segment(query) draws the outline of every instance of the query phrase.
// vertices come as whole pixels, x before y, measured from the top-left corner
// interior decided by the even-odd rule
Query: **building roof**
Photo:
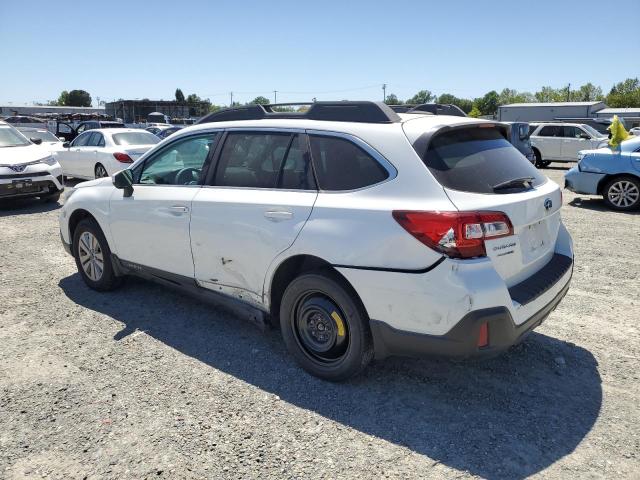
[[[636,107],[634,108],[605,108],[596,112],[599,114],[617,114],[632,113],[636,113],[640,112],[640,107]]]
[[[534,103],[536,102],[528,103],[517,103],[505,105],[502,105],[501,108],[518,107],[557,107],[580,106],[593,106],[604,103],[601,101],[590,101],[588,102],[548,102]]]

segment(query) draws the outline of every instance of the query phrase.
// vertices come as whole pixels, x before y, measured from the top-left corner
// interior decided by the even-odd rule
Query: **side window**
[[[547,137],[562,136],[561,127],[548,125],[549,126],[545,126],[538,132],[538,136]]]
[[[320,189],[329,191],[358,189],[378,183],[388,178],[389,174],[385,168],[376,160],[354,143],[344,138],[326,136],[310,135],[311,153]]]
[[[92,134],[91,132],[85,132],[77,137],[72,143],[73,148],[74,147],[87,146],[89,140]]]
[[[78,126],[77,130],[76,128],[77,133],[81,133],[84,132],[87,128],[87,124],[81,124],[83,125]]]
[[[239,132],[232,132],[227,135],[220,157],[215,176],[214,185],[221,186],[259,188],[276,188],[280,171],[292,139],[292,135],[288,133]]]
[[[176,141],[145,161],[139,176],[138,184],[181,185],[196,185],[200,183],[205,162],[210,152],[214,149],[218,134],[214,133],[201,136],[187,138]]]
[[[303,137],[299,135],[295,135],[290,145],[279,176],[278,183],[278,188],[286,189],[309,190],[316,188],[312,169],[310,164],[309,157],[303,145]]]
[[[529,128],[529,135],[532,135],[534,131],[538,128],[538,125],[530,125]]]
[[[573,126],[564,126],[563,128],[563,132],[562,136],[566,138],[579,138],[579,134],[583,132],[577,128]]]
[[[104,147],[105,146],[105,142],[104,137],[102,133],[94,132],[94,137],[92,140],[96,146],[100,147]]]

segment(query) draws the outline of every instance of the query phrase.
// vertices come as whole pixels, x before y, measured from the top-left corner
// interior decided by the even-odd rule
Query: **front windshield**
[[[114,134],[112,135],[113,140],[116,145],[143,145],[156,144],[161,140],[157,136],[149,132],[143,131],[139,132],[126,132]]]
[[[42,140],[44,142],[59,142],[60,140],[54,135],[48,131],[41,130],[37,131],[21,132],[29,138],[38,139]]]
[[[26,146],[31,144],[30,141],[19,132],[13,128],[8,126],[0,126],[0,147],[9,147]]]
[[[591,136],[596,137],[604,137],[605,135],[599,132],[595,129],[589,125],[583,125],[583,127]]]

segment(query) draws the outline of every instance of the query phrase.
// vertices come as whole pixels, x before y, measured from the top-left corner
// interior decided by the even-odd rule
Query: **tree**
[[[83,90],[71,90],[68,94],[66,101],[63,105],[69,106],[90,107],[92,103],[91,97],[89,93]]]
[[[68,104],[69,92],[65,90],[63,91],[62,91],[55,105],[64,106]]]
[[[499,98],[498,93],[494,90],[492,90],[484,95],[484,96],[475,100],[475,104],[481,112],[482,115],[495,115],[497,111],[499,103]]]
[[[472,108],[468,114],[469,117],[477,118],[481,116],[483,114],[482,113],[476,104],[475,105],[474,103]]]
[[[177,88],[175,92],[175,98],[177,102],[184,103],[185,101],[185,97],[181,89],[179,88]]]
[[[534,94],[536,101],[541,102],[553,102],[566,101],[566,89],[555,89],[550,86],[543,86],[540,91],[539,91]]]
[[[255,98],[250,102],[247,104],[252,105],[250,104],[258,105],[267,105],[271,103],[269,99],[263,96],[259,96]]]
[[[388,105],[397,105],[401,104],[401,102],[395,94],[391,93],[388,95],[387,96],[385,102]]]
[[[421,90],[415,95],[411,98],[406,101],[406,103],[411,104],[421,104],[428,103],[434,100],[435,98],[431,91],[427,90]]]
[[[192,105],[202,101],[201,100],[199,96],[196,94],[195,93],[188,95],[188,97],[186,99],[186,103]]]
[[[535,96],[528,92],[519,92],[513,89],[505,88],[500,93],[498,96],[498,105],[505,105],[515,103],[527,103],[535,101]]]
[[[603,93],[601,87],[596,86],[589,82],[589,83],[583,85],[576,91],[571,91],[571,99],[575,101],[600,101],[604,99]]]
[[[615,84],[606,98],[606,103],[611,107],[621,108],[636,107],[640,107],[640,81],[636,78],[629,78],[622,82]]]

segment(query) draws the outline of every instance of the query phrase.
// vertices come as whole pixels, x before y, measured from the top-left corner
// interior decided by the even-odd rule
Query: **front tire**
[[[611,179],[603,188],[603,199],[609,208],[620,211],[628,211],[636,209],[640,204],[640,181],[636,178],[628,176],[624,176]]]
[[[72,246],[78,270],[86,285],[95,290],[100,291],[107,291],[112,290],[118,287],[120,283],[120,278],[115,275],[111,260],[111,253],[105,237],[100,227],[95,220],[90,217],[81,221],[77,226],[74,232]]]
[[[283,338],[287,348],[302,368],[313,375],[331,381],[341,381],[357,375],[367,366],[373,357],[373,344],[367,317],[359,301],[340,281],[337,277],[329,272],[316,272],[302,275],[293,280],[285,291],[281,302],[280,321]]]
[[[61,196],[61,192],[59,190],[58,192],[48,195],[45,198],[44,196],[44,201],[47,203],[57,203],[59,200]]]

